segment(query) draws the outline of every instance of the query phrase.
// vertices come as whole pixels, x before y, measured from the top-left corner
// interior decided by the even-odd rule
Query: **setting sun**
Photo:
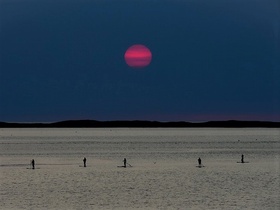
[[[136,68],[142,68],[148,66],[150,63],[152,58],[152,54],[150,50],[145,46],[140,44],[136,44],[129,47],[126,51],[124,55],[125,60],[128,66]]]

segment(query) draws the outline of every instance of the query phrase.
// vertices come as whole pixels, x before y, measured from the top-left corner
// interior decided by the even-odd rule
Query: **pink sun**
[[[136,68],[142,68],[148,66],[151,62],[152,58],[152,54],[150,50],[145,46],[140,44],[136,44],[129,47],[126,51],[124,55],[125,61],[126,62],[128,66]]]

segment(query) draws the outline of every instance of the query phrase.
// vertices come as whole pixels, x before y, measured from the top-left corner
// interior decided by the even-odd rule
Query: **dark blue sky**
[[[99,0],[0,0],[0,121],[43,122],[72,119],[120,120],[201,121],[235,119],[250,120],[267,120],[280,121],[280,5],[279,0]],[[134,44],[144,44],[151,50],[153,57],[151,64],[147,68],[135,69],[127,66],[123,57],[127,48]]]

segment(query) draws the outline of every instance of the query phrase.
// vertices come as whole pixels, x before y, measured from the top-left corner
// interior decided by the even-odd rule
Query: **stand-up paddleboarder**
[[[241,163],[244,163],[244,155],[242,153],[241,158]]]
[[[201,166],[202,162],[199,156],[198,161],[198,165]]]
[[[86,158],[84,156],[83,163],[84,163],[84,167],[86,167]]]
[[[33,159],[32,158],[31,163],[32,169],[35,169],[35,160]]]
[[[126,168],[127,161],[125,157],[123,161],[124,165],[124,168]]]

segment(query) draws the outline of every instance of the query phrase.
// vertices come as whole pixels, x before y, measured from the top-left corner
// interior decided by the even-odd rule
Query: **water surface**
[[[158,128],[146,129],[109,129],[43,129],[0,129],[0,155],[1,195],[0,200],[3,209],[170,209],[280,209],[279,172],[280,134],[279,129],[214,129],[200,128],[190,129],[182,128],[162,129]],[[119,168],[125,156],[133,167]],[[30,159],[35,159],[37,170],[30,170]],[[198,157],[202,158],[203,168],[196,168]],[[242,153],[245,157],[246,164],[239,164]],[[88,168],[81,167],[86,156]]]

